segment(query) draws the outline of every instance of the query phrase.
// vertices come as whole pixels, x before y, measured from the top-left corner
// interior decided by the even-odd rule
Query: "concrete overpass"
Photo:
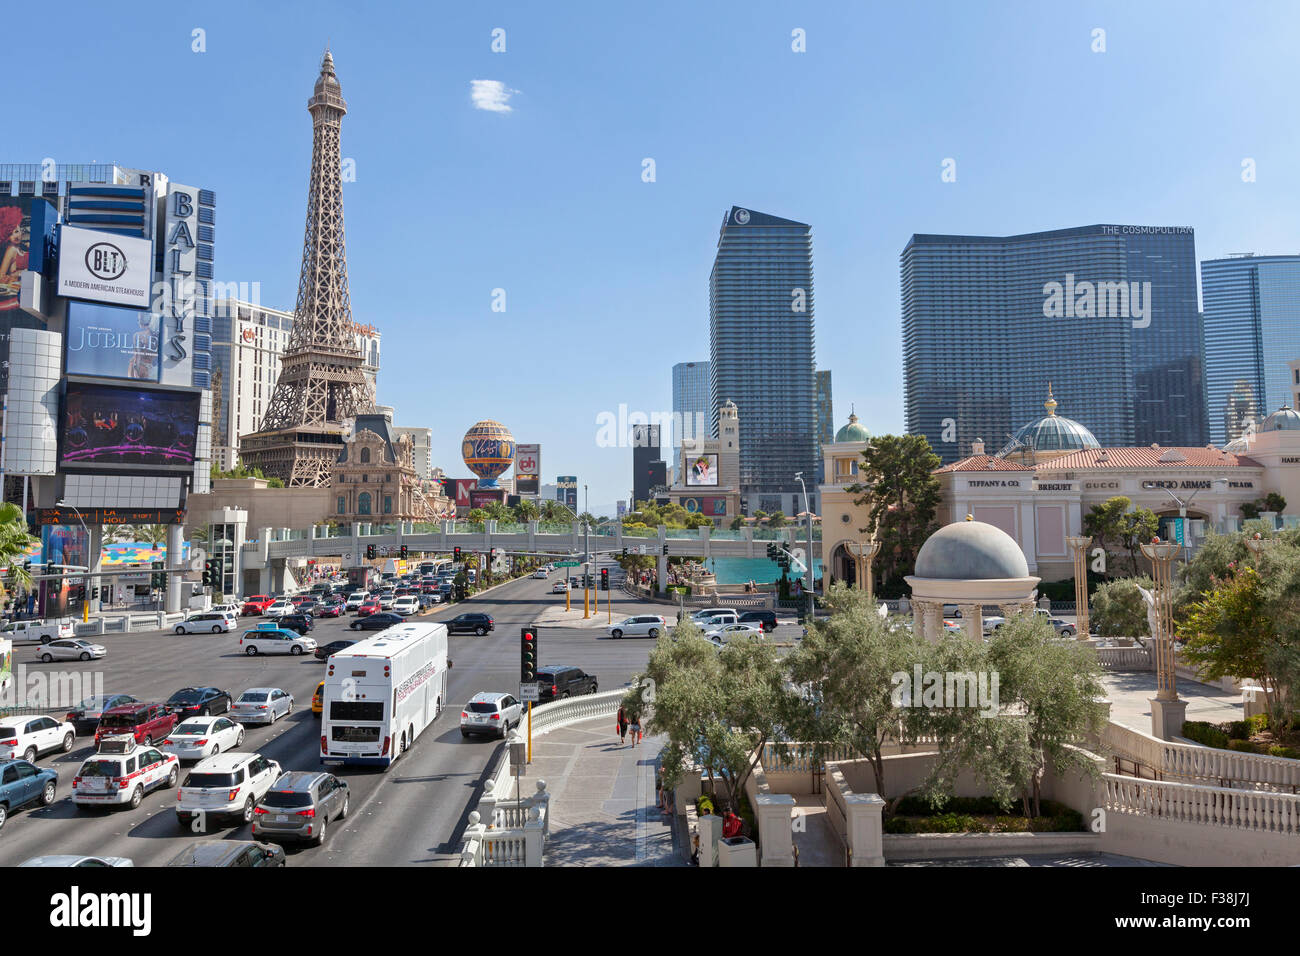
[[[412,555],[423,553],[451,553],[457,546],[465,553],[486,553],[493,548],[511,554],[535,554],[560,557],[576,556],[580,561],[589,545],[592,554],[622,554],[623,548],[657,557],[659,582],[667,581],[667,560],[670,555],[707,559],[711,557],[766,558],[769,543],[783,543],[797,554],[807,550],[806,528],[720,530],[709,527],[687,530],[658,528],[648,536],[629,534],[618,523],[585,537],[581,523],[573,522],[567,531],[558,530],[553,522],[543,530],[539,522],[506,525],[488,520],[480,530],[469,530],[464,522],[444,521],[434,530],[408,523],[389,525],[352,525],[350,536],[329,535],[330,527],[319,525],[304,530],[262,528],[257,540],[242,545],[235,579],[243,585],[251,572],[258,572],[257,590],[241,589],[241,593],[273,593],[284,588],[286,567],[295,559],[341,558],[343,568],[364,565],[367,546],[374,545],[380,554],[395,555],[404,544]],[[820,528],[814,528],[813,559],[821,559]]]

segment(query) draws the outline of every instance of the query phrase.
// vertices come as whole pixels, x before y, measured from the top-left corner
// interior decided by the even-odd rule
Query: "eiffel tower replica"
[[[259,430],[241,437],[240,457],[244,466],[260,468],[267,477],[278,477],[288,486],[320,487],[329,484],[332,469],[342,451],[347,420],[372,409],[376,399],[362,369],[364,359],[356,344],[349,296],[344,230],[340,143],[341,121],[347,110],[331,55],[327,49],[308,107],[313,119],[313,148],[301,273],[293,328],[282,361],[279,377]]]

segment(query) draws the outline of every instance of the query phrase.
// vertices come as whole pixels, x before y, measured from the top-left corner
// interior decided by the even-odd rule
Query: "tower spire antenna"
[[[344,231],[340,144],[341,122],[347,111],[328,46],[308,106],[313,122],[313,147],[300,278],[293,328],[282,360],[280,374],[258,432],[241,437],[241,458],[248,467],[260,467],[266,476],[281,478],[288,486],[327,486],[342,447],[347,421],[374,408],[374,390],[363,370],[364,357],[357,345],[351,310]]]

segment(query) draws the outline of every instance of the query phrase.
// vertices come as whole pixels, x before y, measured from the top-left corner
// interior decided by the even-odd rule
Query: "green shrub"
[[[1229,736],[1218,727],[1207,722],[1201,721],[1186,721],[1183,726],[1182,737],[1207,746],[1222,749],[1227,749],[1229,742]]]
[[[696,799],[696,804],[697,814],[701,816],[715,813],[714,803],[709,795],[705,794]]]
[[[1227,749],[1237,752],[1256,753],[1260,752],[1258,746],[1247,740],[1233,739],[1228,742]]]
[[[1247,739],[1252,735],[1252,731],[1247,721],[1242,720],[1228,722],[1225,729],[1229,737],[1235,740],[1243,740]]]
[[[1247,719],[1246,722],[1249,726],[1251,730],[1251,735],[1256,734],[1268,729],[1269,722],[1267,713],[1261,713]]]
[[[1270,746],[1267,751],[1268,755],[1278,757],[1284,757],[1294,759],[1300,759],[1300,750],[1290,747],[1275,744]]]

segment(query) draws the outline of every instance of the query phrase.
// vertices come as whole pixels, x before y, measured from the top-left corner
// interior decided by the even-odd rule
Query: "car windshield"
[[[273,791],[267,793],[262,802],[264,806],[275,808],[294,808],[311,806],[313,801],[309,792],[295,791]]]
[[[172,732],[171,736],[179,736],[198,735],[207,734],[209,727],[209,723],[205,721],[185,721],[176,727]]]
[[[14,737],[18,734],[16,728],[9,726],[0,726],[0,738],[7,738]]]
[[[192,688],[188,688],[179,691],[172,695],[168,702],[174,704],[187,704],[197,702],[202,699],[202,694],[199,690]]]
[[[103,716],[100,723],[102,728],[123,727],[133,727],[135,722],[134,715],[130,714],[112,714]]]
[[[183,786],[197,788],[223,788],[235,786],[238,782],[234,773],[226,772],[191,772],[185,779]]]
[[[114,777],[120,775],[120,763],[114,760],[98,759],[91,759],[84,763],[79,773],[81,777]]]
[[[268,700],[268,693],[264,691],[250,691],[240,695],[239,702],[262,702]]]
[[[497,712],[498,708],[496,704],[492,702],[471,702],[468,708],[471,712],[478,713],[493,713]]]

